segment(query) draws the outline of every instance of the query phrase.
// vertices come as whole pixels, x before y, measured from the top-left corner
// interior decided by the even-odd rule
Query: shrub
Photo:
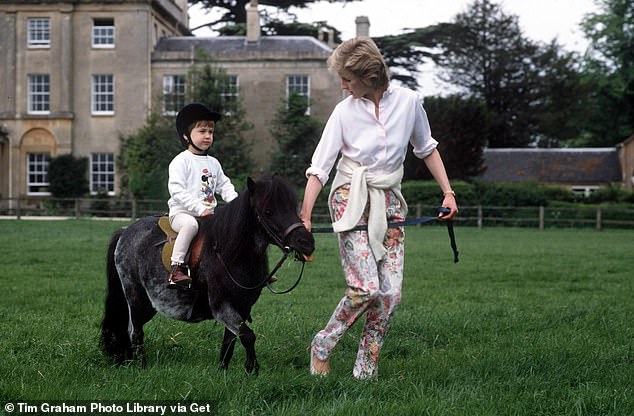
[[[462,206],[473,206],[477,205],[507,207],[505,206],[522,207],[548,206],[551,201],[574,202],[576,197],[573,192],[561,186],[540,184],[536,182],[510,183],[496,183],[476,181],[474,182],[452,181],[452,185],[456,195],[458,204]],[[411,205],[418,203],[425,205],[435,205],[439,203],[442,197],[436,181],[407,181],[402,184],[402,191],[406,200]]]
[[[628,192],[621,188],[620,185],[610,184],[609,185],[601,188],[592,193],[587,199],[587,202],[594,203],[606,203],[604,202],[615,203],[625,201],[628,197]]]
[[[491,206],[546,206],[549,202],[543,187],[539,183],[533,182],[511,183],[494,183],[476,182],[475,185],[479,203],[480,205]]]
[[[442,193],[438,185],[435,181],[426,181],[415,180],[403,182],[401,187],[403,195],[408,204],[411,206],[417,203],[433,206],[439,205],[442,201]],[[453,181],[452,184],[453,189],[456,193],[457,202],[461,205],[477,205],[477,199],[472,184],[461,181]]]
[[[552,185],[544,185],[540,185],[543,189],[545,193],[546,197],[548,201],[571,202],[575,202],[577,199],[577,197],[573,191],[567,188],[562,186]]]
[[[50,160],[49,169],[49,189],[53,197],[62,198],[70,198],[81,197],[89,191],[87,176],[87,170],[88,162],[87,158],[77,158],[70,154],[64,154]]]

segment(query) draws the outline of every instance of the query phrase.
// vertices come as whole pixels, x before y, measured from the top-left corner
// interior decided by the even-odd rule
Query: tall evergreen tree
[[[321,122],[307,114],[307,108],[309,104],[305,96],[291,94],[286,102],[281,105],[272,124],[271,134],[278,141],[278,147],[272,154],[270,171],[283,176],[295,185],[300,186],[305,184],[304,172],[310,164],[312,154],[319,140],[323,126]]]
[[[228,25],[244,25],[246,22],[246,6],[251,3],[251,0],[190,0],[190,5],[200,4],[204,8],[211,11],[219,10],[223,11],[222,15],[216,20],[207,23],[193,29],[198,29],[202,27],[208,27],[216,31],[221,27]],[[288,10],[292,7],[302,8],[323,0],[259,0],[259,5],[268,6],[274,6],[280,11],[288,15]],[[332,3],[355,1],[360,0],[327,0]],[[273,18],[265,16],[264,26]]]
[[[593,114],[583,120],[587,133],[579,143],[594,146],[611,146],[625,139],[634,132],[634,3],[630,0],[597,0],[600,10],[585,17],[582,27],[586,36],[590,41],[590,46],[584,60],[584,72],[586,80],[591,87],[589,94]]]
[[[553,145],[566,130],[557,131],[555,123],[546,123],[548,113],[564,108],[571,108],[579,105],[581,94],[573,55],[561,53],[561,48],[554,42],[547,45],[541,45],[528,39],[523,35],[516,16],[506,14],[499,5],[487,0],[475,0],[466,11],[457,15],[452,24],[439,33],[438,42],[441,51],[433,57],[443,71],[441,78],[446,82],[462,88],[466,94],[481,99],[492,117],[486,144],[491,147],[523,147],[531,145]],[[555,90],[560,91],[563,85],[571,94],[555,95]],[[575,136],[576,131],[568,131],[569,135]]]
[[[391,78],[399,81],[410,88],[416,89],[420,86],[418,80],[420,73],[421,65],[427,62],[431,62],[434,55],[434,49],[438,44],[438,40],[446,30],[449,30],[450,25],[442,22],[441,24],[420,28],[397,35],[390,35],[373,38],[384,56],[386,63],[390,69],[391,73]]]
[[[429,97],[425,99],[424,106],[430,122],[433,137],[439,142],[438,149],[442,156],[448,176],[453,179],[470,179],[482,173],[483,169],[483,151],[489,127],[490,118],[485,107],[481,101],[473,97],[467,98],[456,95],[445,97]],[[423,161],[415,157],[410,147],[405,162],[405,179],[432,179],[432,178]]]
[[[163,199],[167,201],[169,195],[167,187],[168,175],[168,166],[172,158],[181,151],[182,147],[175,130],[175,119],[171,116],[163,116],[158,113],[152,113],[145,122],[144,126],[132,134],[122,139],[120,156],[117,161],[118,169],[122,172],[121,183],[122,194],[141,199]]]

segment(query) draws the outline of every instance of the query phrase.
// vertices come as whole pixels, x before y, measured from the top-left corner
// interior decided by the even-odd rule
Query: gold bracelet
[[[454,191],[452,190],[450,190],[448,191],[443,192],[444,197],[445,196],[448,194],[449,194],[453,195],[454,199],[456,195]]]

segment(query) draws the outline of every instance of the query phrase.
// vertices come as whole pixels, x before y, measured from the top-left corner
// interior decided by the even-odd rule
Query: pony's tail
[[[121,363],[131,358],[132,351],[131,342],[128,333],[128,326],[129,318],[128,307],[117,270],[115,264],[114,254],[116,246],[123,230],[119,230],[113,234],[108,248],[107,259],[107,293],[105,301],[105,306],[104,317],[101,326],[101,348],[105,354],[115,359],[116,363]]]

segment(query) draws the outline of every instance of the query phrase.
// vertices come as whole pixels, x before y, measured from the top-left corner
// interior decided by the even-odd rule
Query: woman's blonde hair
[[[328,59],[328,66],[331,71],[337,72],[340,76],[347,71],[360,78],[363,83],[373,88],[379,88],[387,86],[390,79],[389,70],[378,47],[371,38],[365,37],[357,37],[345,41],[336,48]]]

